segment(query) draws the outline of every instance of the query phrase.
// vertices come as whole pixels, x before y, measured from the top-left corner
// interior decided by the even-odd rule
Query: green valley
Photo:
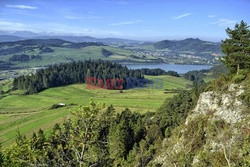
[[[82,1],[72,0],[33,0],[13,1],[1,0],[0,6],[0,167],[250,167],[250,36],[249,13],[250,3],[245,0],[233,1],[204,1],[200,4],[198,0],[182,1],[149,1],[115,0]]]
[[[171,89],[175,90],[186,89],[186,86],[192,84],[192,82],[179,77],[174,77],[166,75],[161,76],[146,76],[146,78],[151,80],[157,78],[163,79],[163,89],[157,89],[137,88],[126,90],[118,90],[96,89],[86,89],[86,84],[77,84],[66,86],[47,89],[37,94],[24,96],[21,91],[14,91],[4,95],[0,100],[0,131],[1,135],[0,140],[4,146],[13,142],[18,130],[23,134],[30,136],[40,128],[44,129],[47,135],[48,135],[55,123],[62,122],[65,118],[70,116],[70,112],[76,110],[77,107],[81,105],[87,105],[91,99],[98,103],[104,103],[108,106],[113,105],[117,113],[127,108],[134,112],[144,113],[149,112],[155,112],[162,104],[166,98],[170,99],[177,93],[164,91]],[[54,104],[58,104],[60,103],[64,103],[65,107],[54,109],[50,109]]]
[[[4,42],[0,42],[0,70],[9,70],[31,68],[43,68],[53,64],[68,63],[66,62],[89,60],[89,59],[96,60],[98,59],[126,64],[131,63],[165,63],[188,64],[218,64],[217,58],[221,56],[220,48],[218,43],[209,42],[191,38],[178,41],[163,41],[156,43],[144,43],[140,42],[129,44],[113,44],[109,45],[99,42],[84,42],[76,43],[60,39],[28,39],[20,41]]]

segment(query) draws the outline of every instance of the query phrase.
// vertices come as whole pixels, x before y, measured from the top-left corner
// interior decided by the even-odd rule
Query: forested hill
[[[26,94],[30,94],[37,93],[45,89],[52,87],[62,86],[77,83],[85,83],[87,77],[94,77],[93,83],[97,85],[98,79],[102,79],[104,82],[108,79],[121,79],[125,82],[120,84],[123,85],[122,89],[126,88],[126,79],[127,77],[140,79],[144,77],[140,70],[129,70],[128,68],[116,63],[112,63],[108,61],[100,61],[102,60],[95,61],[88,60],[81,62],[82,61],[50,66],[46,69],[42,69],[38,70],[35,74],[28,76],[21,76],[14,79],[13,84],[13,89],[25,90]]]
[[[104,45],[100,43],[90,42],[86,42],[76,43],[63,40],[59,39],[26,39],[28,40],[23,40],[12,42],[4,42],[0,43],[0,47],[5,46],[21,45],[22,46],[32,46],[49,47],[57,47],[74,48],[79,48],[89,46],[104,46]]]
[[[197,53],[204,52],[210,52],[217,53],[221,53],[220,43],[210,42],[201,40],[197,38],[188,38],[184,40],[165,40],[158,42],[153,45],[156,49],[167,49],[172,50],[177,52],[184,51],[189,51]]]

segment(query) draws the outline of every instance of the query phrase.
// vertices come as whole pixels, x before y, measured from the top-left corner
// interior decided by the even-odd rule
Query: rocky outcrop
[[[188,120],[191,119],[196,116],[213,114],[212,120],[213,119],[221,119],[230,124],[233,123],[233,124],[238,122],[242,120],[242,113],[241,115],[242,109],[243,111],[245,107],[239,97],[244,91],[243,87],[240,85],[233,84],[229,85],[228,90],[224,92],[218,92],[210,91],[202,93],[193,112],[187,119],[186,124],[188,124]]]
[[[244,156],[243,151],[239,148],[244,146],[245,138],[243,131],[241,130],[245,128],[249,130],[249,114],[243,112],[247,109],[239,97],[244,93],[244,89],[242,85],[235,84],[231,84],[224,92],[217,92],[213,91],[203,92],[200,96],[196,106],[187,118],[184,125],[180,128],[178,133],[174,134],[169,138],[164,140],[163,145],[162,153],[156,157],[153,163],[163,166],[183,166],[184,164],[188,164],[192,166],[201,166],[205,165],[212,166],[216,165],[237,166],[238,161]]]

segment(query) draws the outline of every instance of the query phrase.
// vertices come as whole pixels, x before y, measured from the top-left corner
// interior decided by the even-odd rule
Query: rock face
[[[226,92],[219,92],[219,93],[211,91],[202,93],[193,112],[188,118],[186,124],[188,123],[188,119],[192,119],[195,115],[206,115],[213,114],[213,119],[221,119],[228,123],[236,123],[242,120],[242,116],[241,112],[245,107],[241,101],[240,102],[239,97],[244,91],[242,86],[234,84],[231,84]]]
[[[162,166],[181,166],[186,165],[197,166],[237,166],[239,165],[237,160],[243,159],[244,154],[242,150],[245,141],[244,140],[245,137],[241,129],[247,128],[249,131],[249,115],[243,113],[247,108],[240,99],[240,95],[244,92],[243,86],[231,83],[225,91],[221,92],[207,91],[209,92],[203,92],[200,96],[196,106],[186,119],[185,124],[181,127],[176,135],[174,134],[169,138],[164,140],[163,145],[162,153],[154,160],[153,164],[159,164]]]

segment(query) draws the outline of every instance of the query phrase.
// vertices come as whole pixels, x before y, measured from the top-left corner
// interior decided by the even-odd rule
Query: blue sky
[[[226,38],[225,28],[232,27],[238,22],[243,20],[250,24],[250,0],[0,0],[0,30],[17,31],[23,31],[44,32],[57,35],[86,35],[96,37],[113,37],[146,40],[181,39],[189,37],[195,37],[207,40],[217,41]]]

